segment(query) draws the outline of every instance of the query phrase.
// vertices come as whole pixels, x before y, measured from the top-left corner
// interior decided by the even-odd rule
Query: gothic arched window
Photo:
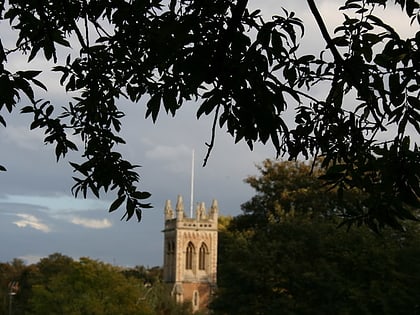
[[[199,250],[199,270],[205,270],[206,268],[206,256],[208,251],[207,247],[205,243],[202,243],[202,244]]]
[[[186,263],[185,268],[188,270],[192,270],[193,262],[194,246],[190,241],[187,246],[186,253]]]

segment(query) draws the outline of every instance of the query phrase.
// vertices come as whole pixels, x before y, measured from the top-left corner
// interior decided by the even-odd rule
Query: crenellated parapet
[[[197,204],[195,212],[195,217],[187,217],[185,213],[185,209],[183,199],[179,194],[176,204],[175,209],[172,208],[171,201],[169,200],[166,201],[164,210],[165,220],[165,230],[170,229],[174,229],[178,227],[194,229],[198,228],[211,229],[217,229],[217,224],[219,209],[217,200],[213,200],[211,207],[207,210],[204,201]]]

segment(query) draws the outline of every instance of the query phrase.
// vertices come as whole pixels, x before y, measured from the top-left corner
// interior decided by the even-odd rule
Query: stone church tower
[[[164,212],[165,214],[164,245],[164,263],[163,278],[165,282],[171,285],[173,294],[178,302],[191,301],[193,311],[204,310],[207,308],[213,291],[216,285],[217,268],[218,214],[218,205],[215,199],[207,212],[204,202],[197,205],[195,218],[190,218],[185,216],[182,197],[179,195],[174,212],[172,208],[170,200],[166,201]]]

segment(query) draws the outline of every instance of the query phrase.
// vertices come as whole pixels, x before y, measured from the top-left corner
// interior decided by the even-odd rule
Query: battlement
[[[213,200],[211,207],[207,210],[204,202],[198,203],[196,207],[195,213],[195,217],[191,218],[185,215],[183,199],[182,196],[178,195],[177,202],[174,210],[171,205],[171,201],[169,200],[166,201],[164,210],[165,218],[165,230],[178,228],[189,229],[197,229],[212,230],[217,229],[218,212],[219,212],[218,204],[217,200]]]

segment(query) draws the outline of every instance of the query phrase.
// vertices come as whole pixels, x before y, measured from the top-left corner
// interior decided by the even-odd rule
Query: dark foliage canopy
[[[405,232],[389,228],[382,229],[380,234],[374,233],[366,226],[348,229],[338,227],[341,221],[339,217],[356,206],[365,195],[356,190],[346,191],[343,198],[346,202],[345,208],[337,199],[337,195],[322,184],[317,177],[322,172],[316,164],[311,175],[311,165],[293,161],[277,162],[266,160],[258,168],[261,174],[249,177],[245,180],[255,191],[255,195],[247,202],[242,205],[243,214],[232,218],[222,218],[219,222],[219,236],[218,287],[212,306],[214,314],[412,314],[419,312],[418,295],[420,287],[420,277],[416,267],[420,261],[420,230],[417,223],[404,222]]]
[[[420,184],[420,154],[417,141],[420,130],[420,89],[419,58],[420,31],[409,38],[402,38],[396,29],[382,21],[376,9],[398,7],[415,30],[419,24],[419,2],[415,0],[343,0],[341,10],[346,20],[335,29],[334,35],[328,33],[314,0],[306,1],[319,27],[326,48],[324,52],[315,51],[309,55],[299,54],[299,44],[304,34],[304,24],[294,13],[282,8],[273,8],[276,13],[270,20],[264,20],[259,11],[249,11],[247,0],[169,0],[35,0],[1,0],[0,15],[17,37],[14,47],[4,47],[0,41],[0,111],[17,111],[34,115],[31,129],[42,128],[46,134],[44,142],[54,144],[57,159],[64,157],[71,150],[81,149],[83,162],[71,164],[77,174],[72,192],[86,196],[89,191],[99,197],[102,191],[115,190],[117,197],[108,210],[113,211],[125,203],[125,216],[128,220],[135,214],[140,221],[142,209],[150,207],[146,200],[151,194],[137,188],[139,177],[135,167],[116,150],[116,145],[125,143],[119,135],[123,113],[118,106],[118,98],[126,98],[137,104],[143,97],[147,102],[146,116],[155,121],[162,110],[173,115],[188,101],[196,100],[198,116],[214,114],[214,122],[208,154],[213,147],[216,127],[226,128],[236,142],[245,141],[252,150],[254,142],[272,143],[278,155],[286,155],[291,159],[323,156],[323,167],[327,169],[324,179],[342,191],[356,186],[370,195],[352,218],[375,228],[388,225],[399,228],[401,219],[416,219],[408,209],[419,206]],[[8,59],[14,54],[22,54],[28,63],[35,58],[42,58],[53,63],[53,70],[61,74],[60,83],[66,91],[76,94],[72,102],[62,107],[36,96],[36,88],[48,89],[37,77],[41,72],[24,70],[14,72],[8,69]],[[312,90],[321,86],[328,90],[325,97],[317,98]],[[83,148],[78,148],[68,137],[70,133],[82,139]],[[60,59],[60,47],[70,47],[74,53]],[[285,121],[284,114],[286,110],[294,112],[294,122]],[[7,126],[4,117],[0,115],[0,124]]]

